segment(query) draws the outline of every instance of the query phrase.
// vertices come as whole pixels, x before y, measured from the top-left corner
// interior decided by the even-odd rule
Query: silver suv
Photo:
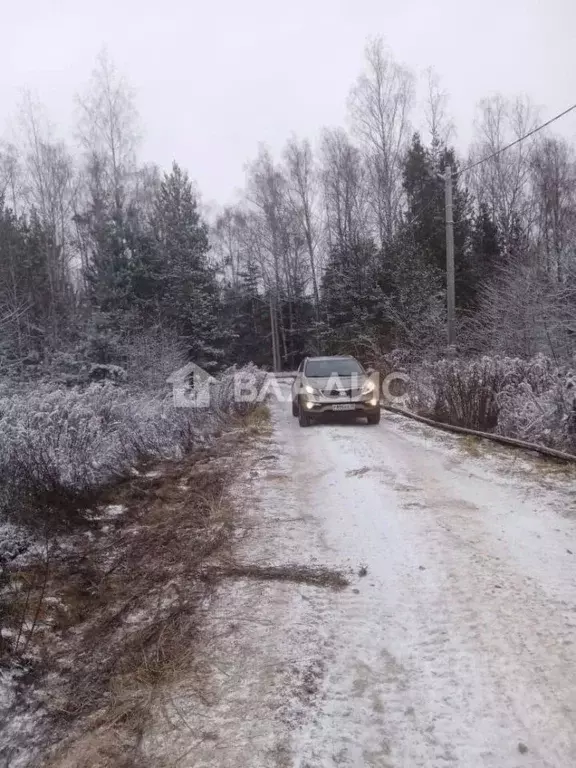
[[[310,357],[303,360],[297,372],[292,388],[292,415],[298,418],[301,427],[309,426],[314,417],[327,412],[345,412],[352,416],[366,416],[369,424],[379,424],[380,418],[378,375],[364,369],[356,359],[350,356],[333,356],[329,357]]]

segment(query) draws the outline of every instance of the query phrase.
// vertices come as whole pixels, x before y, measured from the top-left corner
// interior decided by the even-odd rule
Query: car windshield
[[[311,360],[306,363],[305,372],[306,377],[317,378],[327,378],[333,375],[341,375],[362,374],[363,370],[359,363],[354,358],[332,358],[334,359],[316,360]]]

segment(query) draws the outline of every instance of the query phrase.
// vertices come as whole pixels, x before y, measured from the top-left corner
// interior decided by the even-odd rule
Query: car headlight
[[[317,394],[317,392],[315,388],[309,385],[305,385],[304,389],[306,393],[312,395]]]
[[[364,383],[364,384],[362,388],[362,394],[369,394],[375,390],[375,385],[374,381],[370,380],[369,380]]]

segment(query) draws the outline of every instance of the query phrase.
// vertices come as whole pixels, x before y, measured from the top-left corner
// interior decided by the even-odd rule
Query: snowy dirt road
[[[274,430],[270,441],[238,488],[252,526],[241,555],[252,562],[312,564],[350,570],[350,586],[340,591],[290,583],[237,582],[223,589],[208,628],[210,681],[200,699],[187,681],[164,702],[157,729],[147,737],[146,750],[159,763],[167,748],[179,766],[269,768],[445,768],[449,766],[500,768],[570,768],[576,765],[576,487],[573,474],[536,458],[441,433],[388,414],[379,426],[324,424],[301,430],[286,405],[273,407]]]

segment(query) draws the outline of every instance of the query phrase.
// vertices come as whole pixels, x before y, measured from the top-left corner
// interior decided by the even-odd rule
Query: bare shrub
[[[410,404],[413,410],[436,420],[483,431],[495,431],[501,434],[554,447],[576,450],[576,378],[570,369],[557,366],[543,354],[528,360],[495,356],[469,360],[454,360],[444,359],[434,363],[424,363],[411,373]]]
[[[501,386],[502,370],[490,357],[472,361],[444,360],[423,366],[417,381],[417,390],[414,398],[420,411],[427,411],[432,418],[451,424],[487,431],[495,428],[498,420],[498,407],[496,395]]]

